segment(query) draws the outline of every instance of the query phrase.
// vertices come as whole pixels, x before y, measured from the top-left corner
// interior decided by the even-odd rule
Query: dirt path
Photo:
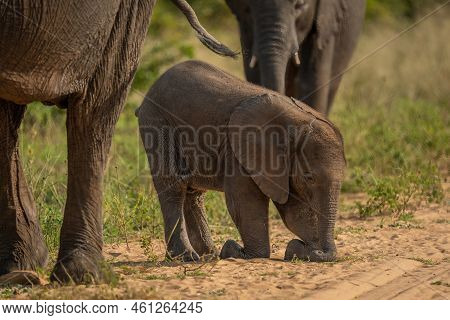
[[[150,261],[138,241],[119,245],[110,245],[105,248],[105,255],[120,279],[117,283],[99,286],[72,286],[57,288],[46,286],[18,292],[12,298],[98,298],[113,299],[117,298],[162,299],[448,299],[450,295],[450,261],[449,250],[450,218],[447,206],[433,205],[415,212],[414,221],[392,224],[390,220],[378,217],[366,220],[347,217],[341,217],[337,223],[336,242],[339,252],[339,260],[334,263],[285,262],[281,260],[287,243],[292,237],[279,220],[271,221],[271,232],[273,247],[272,260],[259,259],[248,261],[231,259],[200,264],[174,264]],[[164,243],[155,243],[152,249],[158,261],[164,258]]]
[[[274,221],[272,228],[272,242],[285,245],[273,249],[273,257],[270,261],[264,260],[245,261],[232,259],[202,265],[152,267],[145,263],[130,263],[126,261],[139,261],[139,246],[133,242],[131,249],[135,254],[129,257],[118,256],[115,265],[117,271],[125,274],[132,272],[131,278],[126,281],[130,287],[139,288],[150,285],[153,289],[152,296],[159,298],[177,298],[265,299],[446,299],[450,297],[450,277],[449,240],[450,222],[444,209],[431,208],[417,212],[417,222],[403,225],[380,227],[380,218],[364,222],[352,219],[341,219],[338,224],[337,244],[340,251],[338,262],[329,264],[307,263],[286,263],[281,260],[285,246],[291,237],[279,221]],[[108,249],[111,254],[117,254],[123,251],[123,247]]]

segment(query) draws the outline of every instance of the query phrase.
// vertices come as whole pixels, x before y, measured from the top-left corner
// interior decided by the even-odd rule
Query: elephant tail
[[[139,106],[135,111],[135,115],[138,119],[139,118],[139,114],[140,108]]]
[[[197,17],[195,12],[189,4],[184,0],[171,0],[186,17],[190,24],[196,32],[199,39],[204,45],[214,52],[220,55],[236,58],[239,53],[231,50],[226,46],[214,38],[200,23]]]

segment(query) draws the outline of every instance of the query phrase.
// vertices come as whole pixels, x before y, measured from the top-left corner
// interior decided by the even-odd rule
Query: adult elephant
[[[362,25],[365,9],[365,0],[225,0],[239,21],[242,49],[244,56],[244,66],[247,79],[252,82],[296,98],[302,100],[322,113],[328,114],[332,104],[341,79],[341,74],[347,67],[358,38]]]
[[[67,109],[68,169],[67,198],[60,240],[60,247],[57,262],[52,274],[52,279],[64,282],[71,280],[81,282],[87,277],[97,279],[101,278],[100,263],[102,259],[102,181],[115,124],[123,107],[129,87],[136,70],[141,46],[146,35],[151,14],[156,0],[52,0],[35,2],[31,1],[0,0],[0,161],[0,275],[19,270],[34,270],[45,265],[47,261],[47,249],[42,236],[33,199],[24,177],[18,150],[18,130],[25,112],[26,104],[35,101],[54,104]],[[216,40],[200,25],[192,8],[183,0],[171,0],[185,15],[203,43],[217,53],[230,56],[235,54]]]

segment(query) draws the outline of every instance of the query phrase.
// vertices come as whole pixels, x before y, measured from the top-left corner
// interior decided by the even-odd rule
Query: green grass
[[[448,174],[448,158],[450,149],[449,102],[450,98],[447,83],[444,79],[450,75],[450,63],[444,57],[448,56],[450,49],[449,45],[439,40],[444,32],[442,27],[449,27],[447,10],[430,19],[354,69],[346,74],[331,117],[342,131],[344,138],[348,165],[347,176],[342,188],[343,192],[365,192],[369,198],[363,202],[356,203],[355,210],[361,217],[376,215],[385,215],[396,217],[412,212],[419,205],[424,202],[441,202],[443,198],[442,181]],[[357,53],[358,58],[364,57],[380,44],[397,33],[394,28],[377,24],[367,26]]]
[[[362,234],[368,231],[367,230],[365,227],[361,226],[348,226],[344,227],[339,227],[335,228],[335,236],[337,236],[340,234]]]
[[[407,169],[400,169],[398,173],[389,176],[381,177],[371,176],[371,180],[361,182],[363,190],[365,190],[369,197],[365,202],[356,201],[355,205],[360,217],[366,217],[376,215],[387,215],[404,220],[407,217],[412,215],[409,210],[414,210],[416,205],[420,205],[423,200],[429,203],[442,201],[443,197],[443,193],[439,177],[435,170],[428,168],[424,168],[423,171],[414,172]]]

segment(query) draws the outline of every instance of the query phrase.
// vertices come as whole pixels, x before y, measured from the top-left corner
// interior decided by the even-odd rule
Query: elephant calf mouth
[[[286,249],[284,260],[291,261],[297,259],[313,262],[330,262],[336,260],[336,250],[324,250],[318,249],[309,245],[302,241],[297,239],[292,239],[289,243]]]

